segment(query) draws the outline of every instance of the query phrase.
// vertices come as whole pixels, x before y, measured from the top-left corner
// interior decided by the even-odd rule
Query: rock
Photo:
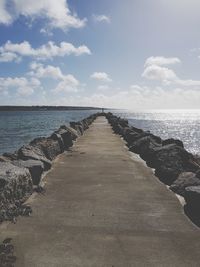
[[[3,267],[14,267],[16,262],[17,258],[14,254],[14,245],[11,243],[12,239],[10,238],[6,238],[0,245],[0,266]]]
[[[196,175],[197,178],[200,178],[200,170],[197,170]]]
[[[56,158],[56,156],[62,153],[63,152],[58,140],[54,140],[50,138],[40,137],[41,138],[37,138],[30,142],[30,146],[32,146],[38,148],[42,151],[46,158],[52,161],[52,160]]]
[[[70,127],[76,130],[79,135],[83,135],[84,129],[82,124],[80,123],[82,122],[70,122]]]
[[[113,117],[110,118],[109,121],[112,126],[113,129],[115,133],[122,135],[123,135],[123,129],[126,127],[128,127],[128,120],[113,116]]]
[[[154,136],[149,135],[138,139],[132,143],[130,147],[130,151],[134,152],[135,153],[140,154],[144,156],[148,153],[150,149],[150,145],[155,146],[157,149],[157,147],[161,147],[161,144],[156,142],[153,137]]]
[[[6,244],[11,243],[12,239],[13,238],[7,238],[3,240],[3,244]]]
[[[59,134],[62,138],[64,146],[65,151],[66,150],[70,147],[73,146],[73,142],[71,134],[68,130],[60,129],[59,130],[55,132],[55,133]]]
[[[116,134],[123,135],[124,129],[120,124],[117,124],[113,126],[113,129]]]
[[[63,125],[59,128],[62,129],[69,131],[71,135],[72,139],[72,140],[76,140],[79,136],[78,132],[74,129],[73,128],[68,126]]]
[[[182,164],[183,164],[187,165],[188,161],[192,158],[192,155],[183,148],[174,144],[169,144],[171,145],[162,146],[156,149],[154,154],[152,158],[152,162],[153,162],[155,167],[158,167],[162,165],[167,162],[169,163],[173,163],[174,161],[179,162]]]
[[[182,196],[185,196],[185,189],[186,187],[195,186],[200,186],[200,179],[196,177],[196,174],[192,172],[182,172],[178,177],[173,183],[170,187],[170,188],[173,192]]]
[[[32,212],[32,208],[28,205],[21,205],[19,211],[19,215],[24,216],[30,216]]]
[[[28,169],[15,166],[13,164],[6,162],[0,162],[0,178],[1,182],[0,193],[0,208],[3,209],[3,207],[9,203],[14,203],[17,201],[21,201],[28,197],[32,192],[33,188],[33,185],[30,173]]]
[[[186,187],[185,190],[185,200],[187,204],[188,207],[193,211],[198,213],[199,216],[200,214],[200,186],[189,186],[191,187]]]
[[[12,164],[19,167],[23,167],[29,169],[31,176],[33,184],[34,185],[38,185],[40,183],[42,174],[44,170],[44,166],[43,162],[42,162],[38,160],[28,160],[26,161],[18,160],[16,161],[12,161]]]
[[[123,135],[124,139],[125,139],[127,135],[131,132],[132,132],[132,131],[131,127],[124,127],[123,130]]]
[[[132,131],[133,131],[140,134],[144,132],[143,130],[135,127],[131,126]]]
[[[8,159],[9,160],[17,160],[18,158],[18,156],[16,152],[14,153],[5,153],[4,152],[3,157]]]
[[[133,142],[135,142],[140,135],[140,134],[137,133],[133,131],[129,131],[125,134],[124,138],[126,141],[129,147]],[[145,136],[140,136],[143,137]]]
[[[199,167],[200,167],[200,155],[194,155],[194,160]]]
[[[181,166],[177,166],[173,167],[165,165],[163,165],[155,169],[155,175],[159,178],[161,182],[165,183],[165,184],[170,186],[177,178],[181,172],[185,171],[184,170]]]
[[[137,141],[133,142],[129,150],[140,155],[141,158],[146,161],[146,162],[149,167],[154,167],[152,166],[151,165],[151,161],[152,155],[154,155],[156,149],[160,148],[162,145],[161,146],[161,141],[160,139],[159,141],[156,136],[155,139],[153,135],[149,135],[139,139]],[[159,142],[155,142],[158,140]]]
[[[124,138],[126,141],[126,136],[130,135],[129,134],[129,133],[140,134],[144,132],[143,130],[136,128],[132,126],[130,127],[124,127]]]
[[[4,156],[0,156],[0,162],[10,162],[12,160]]]
[[[35,187],[34,188],[34,192],[36,192],[40,194],[44,194],[46,191],[44,187],[39,185]]]
[[[141,134],[135,134],[135,136],[132,135],[131,139],[129,136],[129,143],[128,143],[130,147],[129,150],[138,154],[140,154],[140,153],[145,156],[145,152],[146,154],[148,152],[148,148],[150,145],[151,143],[151,147],[161,147],[161,142],[162,142],[161,138],[152,134],[148,132],[144,132]],[[145,148],[146,146],[146,150]]]
[[[118,124],[122,126],[120,127],[124,127],[122,128],[127,127],[128,127],[128,120],[126,119],[119,118],[118,120]]]
[[[27,160],[31,159],[36,160],[37,160],[41,161],[44,165],[44,169],[45,171],[49,169],[50,169],[52,164],[50,160],[46,158],[43,152],[37,147],[32,146],[28,145],[26,145],[22,147],[18,150],[18,159]]]
[[[199,177],[200,179],[200,156],[198,155],[193,155],[192,164],[196,166],[196,173],[197,177]]]
[[[190,166],[189,162],[192,157],[193,156],[189,153],[183,148],[174,144],[170,144],[170,145],[163,146],[159,148],[154,149],[154,153],[152,153],[152,158],[148,160],[148,165],[149,165],[156,169],[155,173],[160,179],[162,181],[168,185],[171,185],[178,177],[178,176],[181,172],[188,171],[193,171],[190,167]]]
[[[170,138],[170,139],[163,140],[162,143],[163,146],[170,144],[176,144],[176,145],[181,147],[184,148],[183,142],[181,140],[177,139]]]
[[[60,147],[61,153],[63,153],[65,149],[64,141],[63,140],[60,134],[55,132],[49,137],[52,139],[58,141]]]
[[[90,125],[89,120],[90,119],[83,119],[81,122],[82,127],[83,125],[83,129],[84,131],[89,128],[89,123]]]

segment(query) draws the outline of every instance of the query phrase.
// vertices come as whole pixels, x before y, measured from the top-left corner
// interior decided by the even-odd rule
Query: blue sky
[[[200,98],[200,36],[199,32],[200,24],[199,10],[200,4],[199,0],[124,0],[103,0],[99,1],[93,0],[45,0],[41,1],[23,0],[0,0],[0,105],[67,105],[98,106],[133,109],[152,109],[199,108]]]

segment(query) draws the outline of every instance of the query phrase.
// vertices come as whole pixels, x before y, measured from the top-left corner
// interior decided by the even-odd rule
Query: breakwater
[[[80,136],[83,135],[84,131],[88,129],[90,124],[94,121],[99,114],[97,113],[77,122],[70,122],[70,126],[63,125],[50,136],[46,137],[37,138],[33,140],[27,145],[22,146],[21,148],[13,153],[4,153],[0,158],[0,222],[7,220],[15,222],[17,216],[22,215],[29,215],[32,211],[30,206],[23,204],[34,191],[40,192],[43,190],[40,186],[42,175],[51,168],[53,160],[60,154],[68,150],[73,146],[73,142]]]
[[[22,146],[20,149],[13,153],[4,153],[0,158],[0,222],[7,220],[15,221],[17,215],[30,215],[32,211],[31,207],[23,204],[34,191],[40,193],[44,190],[40,185],[42,175],[51,168],[53,160],[60,154],[68,150],[73,146],[73,142],[87,130],[90,124],[99,116],[105,116],[112,127],[115,133],[123,137],[130,151],[139,155],[146,163],[148,167],[155,169],[155,174],[161,182],[169,186],[170,190],[184,198],[186,203],[184,207],[186,214],[198,225],[200,225],[199,207],[200,199],[200,158],[190,153],[185,149],[182,141],[177,139],[168,139],[164,140],[148,131],[131,126],[129,126],[128,120],[121,118],[110,113],[96,113],[78,122],[70,122],[70,126],[62,125],[59,129],[55,131],[48,137],[42,137],[34,139],[27,145]]]
[[[192,224],[183,213],[180,204],[174,194],[158,181],[150,168],[146,167],[135,153],[130,156],[120,135],[114,133],[111,126],[105,117],[99,116],[84,134],[74,144],[70,149],[70,152],[62,153],[53,164],[53,168],[46,175],[43,181],[45,185],[45,195],[35,194],[25,203],[31,205],[33,216],[26,218],[21,217],[16,224],[8,223],[1,225],[0,240],[3,261],[10,259],[16,260],[15,267],[27,266],[31,267],[40,266],[106,266],[197,266],[200,260],[199,248],[200,246],[199,229]],[[14,253],[4,255],[6,250],[13,245]],[[7,239],[12,240],[9,245]]]
[[[185,212],[196,225],[200,226],[200,217],[199,213],[200,205],[200,158],[197,156],[190,153],[185,149],[182,141],[174,138],[164,140],[148,131],[143,130],[129,125],[127,120],[114,115],[111,113],[106,113],[105,115],[112,127],[115,133],[121,135],[125,140],[130,151],[139,155],[146,163],[148,167],[155,169],[155,174],[159,179],[160,181],[169,186],[170,190],[179,195],[184,197],[186,204],[184,207]]]

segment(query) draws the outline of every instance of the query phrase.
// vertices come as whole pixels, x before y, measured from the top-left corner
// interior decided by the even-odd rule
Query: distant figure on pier
[[[104,108],[102,108],[102,113],[104,113]]]

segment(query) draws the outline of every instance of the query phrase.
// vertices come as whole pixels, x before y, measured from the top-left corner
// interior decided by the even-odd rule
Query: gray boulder
[[[31,159],[36,160],[37,160],[41,161],[44,165],[44,169],[45,171],[51,168],[52,163],[51,162],[49,159],[47,159],[43,152],[37,147],[32,146],[28,145],[26,145],[22,147],[18,150],[18,159],[27,160]]]
[[[159,179],[162,182],[169,186],[176,180],[180,173],[184,171],[185,170],[181,167],[183,166],[167,166],[167,164],[165,165],[163,165],[157,168],[156,167],[155,174]]]
[[[52,161],[52,160],[56,158],[56,156],[62,153],[63,152],[58,140],[54,140],[50,138],[40,137],[42,138],[37,138],[30,142],[30,145],[37,148],[42,151],[46,158]]]
[[[28,169],[15,166],[13,164],[6,162],[0,162],[0,207],[3,208],[11,203],[15,203],[17,201],[22,201],[28,197],[32,192],[33,188],[33,185],[30,173]]]
[[[196,210],[196,211],[200,212],[200,186],[190,186],[185,189],[185,200],[187,204],[192,210]]]
[[[89,119],[83,119],[81,122],[82,127],[83,126],[84,131],[89,128],[89,123],[90,125]]]
[[[12,161],[12,164],[19,167],[27,168],[29,171],[30,172],[33,184],[34,185],[38,185],[40,183],[42,174],[44,171],[44,165],[41,161],[37,160],[25,160],[27,161],[20,160],[14,161]]]
[[[152,154],[152,158],[148,160],[148,165],[149,165],[156,169],[155,172],[156,176],[162,181],[168,185],[171,185],[178,177],[181,172],[188,171],[193,171],[192,167],[190,165],[190,160],[193,156],[189,153],[183,148],[174,144],[170,144],[170,145],[163,146],[159,148],[156,148]]]
[[[113,128],[113,129],[115,133],[123,136],[124,130],[124,129],[120,124],[116,124]]]
[[[71,134],[68,130],[63,129],[59,129],[59,130],[55,132],[55,133],[59,134],[62,138],[64,146],[64,148],[65,150],[72,146],[73,146],[73,142]]]
[[[119,118],[118,120],[118,124],[122,125],[121,126],[121,127],[125,128],[123,127],[128,127],[128,120],[126,119]]]
[[[200,179],[196,177],[196,174],[192,172],[182,172],[178,177],[172,184],[170,187],[170,191],[171,190],[177,194],[182,195],[180,196],[185,196],[185,188],[192,186],[200,186]]]
[[[76,140],[79,136],[79,135],[77,131],[71,127],[64,125],[63,124],[60,128],[65,130],[69,132],[70,132],[72,139],[72,140]]]
[[[5,152],[7,153],[3,153],[3,157],[9,160],[17,160],[18,158],[17,152],[13,153],[9,153]]]
[[[62,154],[64,152],[65,148],[64,142],[60,134],[56,132],[55,132],[49,137],[52,139],[58,141]]]
[[[170,138],[170,139],[163,140],[162,143],[163,146],[171,144],[176,144],[176,145],[181,147],[184,148],[183,142],[181,140],[177,139]]]
[[[138,139],[132,143],[130,147],[130,151],[135,152],[133,153],[141,154],[145,159],[145,154],[148,159],[148,153],[152,151],[150,150],[154,147],[156,148],[160,148],[162,146],[161,143],[161,139],[156,136],[150,134]]]
[[[1,157],[0,155],[0,162],[10,162],[12,160],[2,155]]]
[[[127,131],[127,132],[124,136],[124,138],[128,144],[128,146],[132,146],[130,145],[137,140],[141,135],[141,138],[145,136],[134,131]]]
[[[70,122],[70,127],[76,130],[79,135],[83,135],[84,131],[84,130],[83,126],[81,122],[72,122],[74,121]]]

